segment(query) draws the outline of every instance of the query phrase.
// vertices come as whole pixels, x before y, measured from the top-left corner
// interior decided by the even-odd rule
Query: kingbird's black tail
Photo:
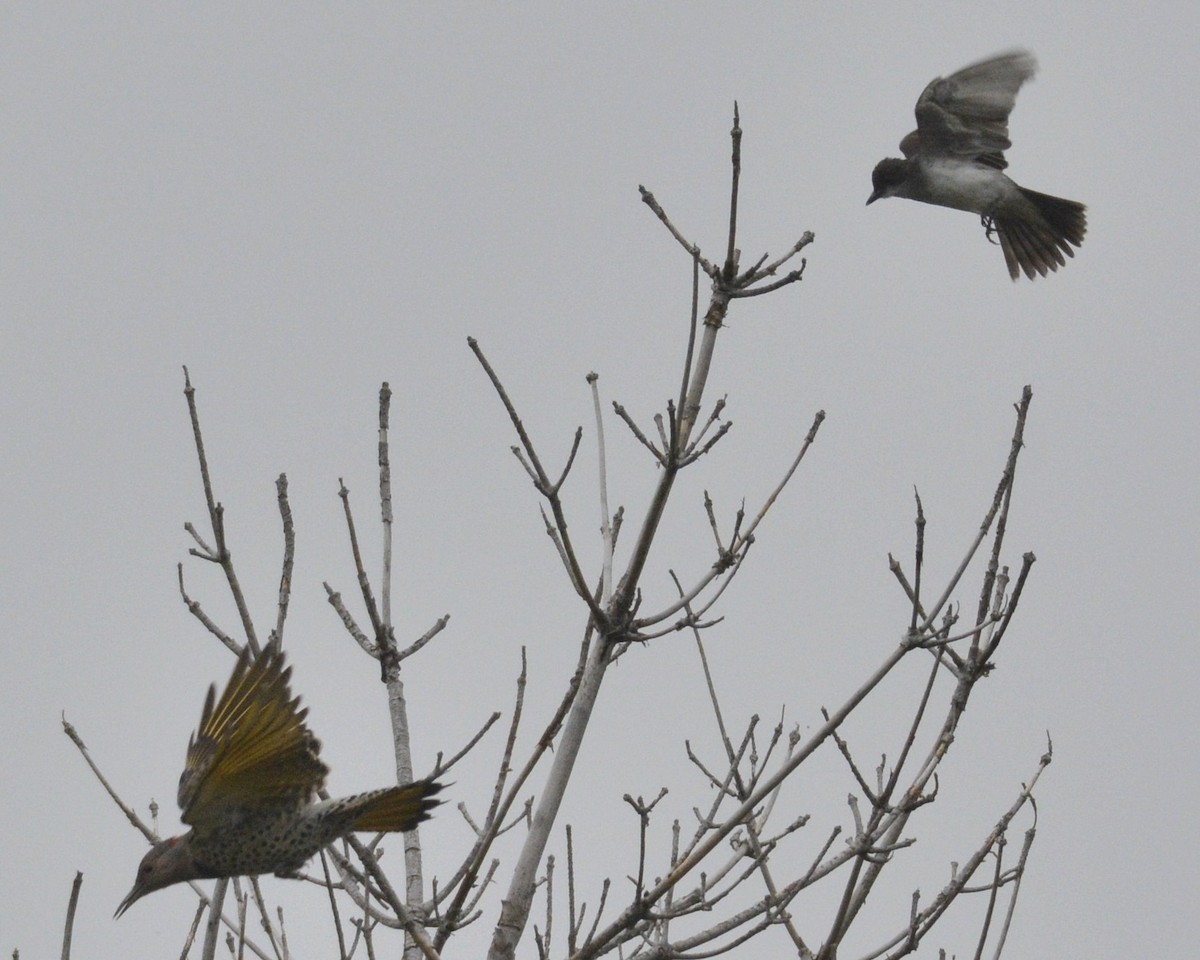
[[[1062,238],[1077,247],[1081,246],[1086,230],[1086,208],[1084,204],[1035,192],[1021,187],[1021,192],[1036,205],[1049,224],[1059,233]]]
[[[1081,246],[1086,230],[1086,208],[1084,204],[1039,193],[1022,187],[1021,194],[1034,205],[1040,217],[996,218],[995,223],[1011,278],[1017,280],[1022,270],[1030,280],[1037,275],[1044,276],[1065,264],[1064,254],[1073,258],[1072,246]]]

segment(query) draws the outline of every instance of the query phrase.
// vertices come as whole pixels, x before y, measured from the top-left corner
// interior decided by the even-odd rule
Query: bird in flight
[[[409,831],[429,816],[443,785],[427,779],[338,799],[317,799],[329,768],[318,757],[320,745],[304,723],[307,712],[289,690],[290,667],[285,669],[283,653],[274,643],[255,656],[245,647],[219,700],[214,685],[208,692],[197,732],[191,737],[177,795],[183,822],[192,828],[188,833],[157,842],[141,861],[133,888],[117,908],[116,917],[149,892],[186,880],[272,873],[292,877],[308,859],[329,843],[356,831]]]
[[[917,128],[899,142],[904,158],[881,159],[872,173],[873,191],[866,204],[885,197],[901,197],[979,214],[989,240],[997,236],[1013,281],[1023,272],[1030,280],[1057,270],[1082,242],[1086,231],[1086,205],[1022,188],[1002,172],[1008,167],[1003,152],[1012,145],[1008,137],[1008,118],[1021,85],[1036,73],[1036,61],[1030,53],[1018,50],[997,55],[927,84],[915,107]]]

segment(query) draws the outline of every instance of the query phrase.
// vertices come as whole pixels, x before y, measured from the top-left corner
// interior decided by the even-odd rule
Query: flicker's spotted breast
[[[134,886],[117,910],[118,916],[145,894],[183,880],[269,873],[292,875],[322,847],[354,831],[388,832],[410,830],[429,816],[442,785],[429,779],[327,801],[315,799],[329,769],[318,757],[320,745],[304,723],[306,712],[289,690],[290,668],[285,668],[282,651],[270,644],[257,658],[244,649],[219,700],[213,686],[208,692],[198,730],[190,740],[177,795],[183,822],[193,828],[186,834],[160,841],[143,857]]]

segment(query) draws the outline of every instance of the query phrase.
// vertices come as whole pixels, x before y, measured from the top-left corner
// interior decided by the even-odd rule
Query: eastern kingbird
[[[1073,257],[1071,245],[1080,246],[1087,228],[1084,204],[1031,191],[1016,184],[1002,172],[1008,166],[1002,152],[1011,146],[1006,125],[1020,86],[1036,72],[1036,61],[1030,53],[1018,50],[1004,53],[966,67],[945,78],[936,78],[924,89],[915,107],[917,128],[899,143],[905,159],[889,158],[879,161],[872,174],[873,191],[866,204],[885,197],[901,197],[980,214],[988,239],[997,234],[1012,280],[1016,280],[1022,270],[1031,279],[1065,265],[1064,254]]]

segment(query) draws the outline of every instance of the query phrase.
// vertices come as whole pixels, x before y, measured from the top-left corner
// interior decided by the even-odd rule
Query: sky
[[[909,618],[886,557],[911,558],[914,486],[928,515],[927,577],[945,579],[963,554],[993,494],[1023,385],[1034,393],[1008,536],[1011,564],[1027,549],[1038,558],[997,671],[977,690],[942,781],[943,797],[894,894],[902,917],[913,885],[932,893],[1012,800],[1052,736],[1055,759],[1038,785],[1038,835],[1006,957],[1191,956],[1200,856],[1195,837],[1199,714],[1194,637],[1200,348],[1193,222],[1199,13],[1193,4],[1064,3],[889,4],[7,4],[0,14],[0,280],[3,290],[0,722],[0,948],[33,958],[57,951],[72,877],[83,871],[75,955],[177,956],[195,904],[185,887],[159,893],[112,921],[144,848],[61,731],[65,715],[124,798],[143,812],[157,798],[164,834],[177,830],[174,788],[207,684],[225,680],[232,661],[180,603],[176,567],[212,616],[235,627],[218,572],[189,555],[184,523],[206,519],[182,387],[188,365],[239,574],[262,634],[273,621],[281,546],[274,480],[286,472],[299,538],[287,648],[337,793],[386,784],[393,773],[379,672],[343,633],[321,586],[354,589],[336,485],[346,480],[375,563],[375,416],[380,383],[391,383],[397,528],[397,633],[413,639],[446,613],[448,630],[405,668],[418,772],[461,745],[494,709],[509,713],[523,646],[529,657],[526,746],[562,694],[585,623],[541,524],[504,412],[465,343],[473,335],[505,382],[548,464],[561,463],[580,424],[586,436],[565,500],[588,572],[600,562],[590,373],[646,427],[676,389],[690,301],[690,263],[638,198],[643,183],[712,260],[723,251],[733,101],[744,128],[740,239],[745,263],[815,232],[803,283],[732,309],[711,374],[709,399],[727,395],[731,434],[680,483],[645,580],[648,605],[670,597],[669,569],[694,579],[712,562],[702,491],[726,518],[770,493],[819,408],[828,414],[814,449],[766,522],[707,639],[729,716],[814,728],[896,644]],[[928,80],[1013,46],[1033,50],[1041,66],[1011,115],[1010,175],[1029,188],[1086,202],[1090,230],[1076,257],[1051,278],[1013,283],[974,216],[895,199],[865,207],[872,167],[912,128],[912,105]],[[631,651],[610,674],[562,819],[575,823],[589,889],[630,872],[637,827],[622,794],[653,796],[665,784],[682,818],[706,791],[684,754],[684,740],[717,750],[693,647],[679,634]],[[653,465],[615,419],[608,419],[610,500],[640,518],[656,476]],[[305,927],[316,891],[274,880],[298,956],[332,955],[333,945]],[[428,869],[449,872],[471,838],[450,805],[423,831]],[[500,745],[495,735],[458,773],[453,799],[481,814]],[[847,786],[808,778],[788,795],[795,811],[839,808]],[[860,728],[863,756],[887,749],[897,723],[885,699]],[[448,955],[479,956],[496,914],[493,905]],[[972,947],[953,923],[921,955]],[[739,955],[782,949],[780,937]]]

